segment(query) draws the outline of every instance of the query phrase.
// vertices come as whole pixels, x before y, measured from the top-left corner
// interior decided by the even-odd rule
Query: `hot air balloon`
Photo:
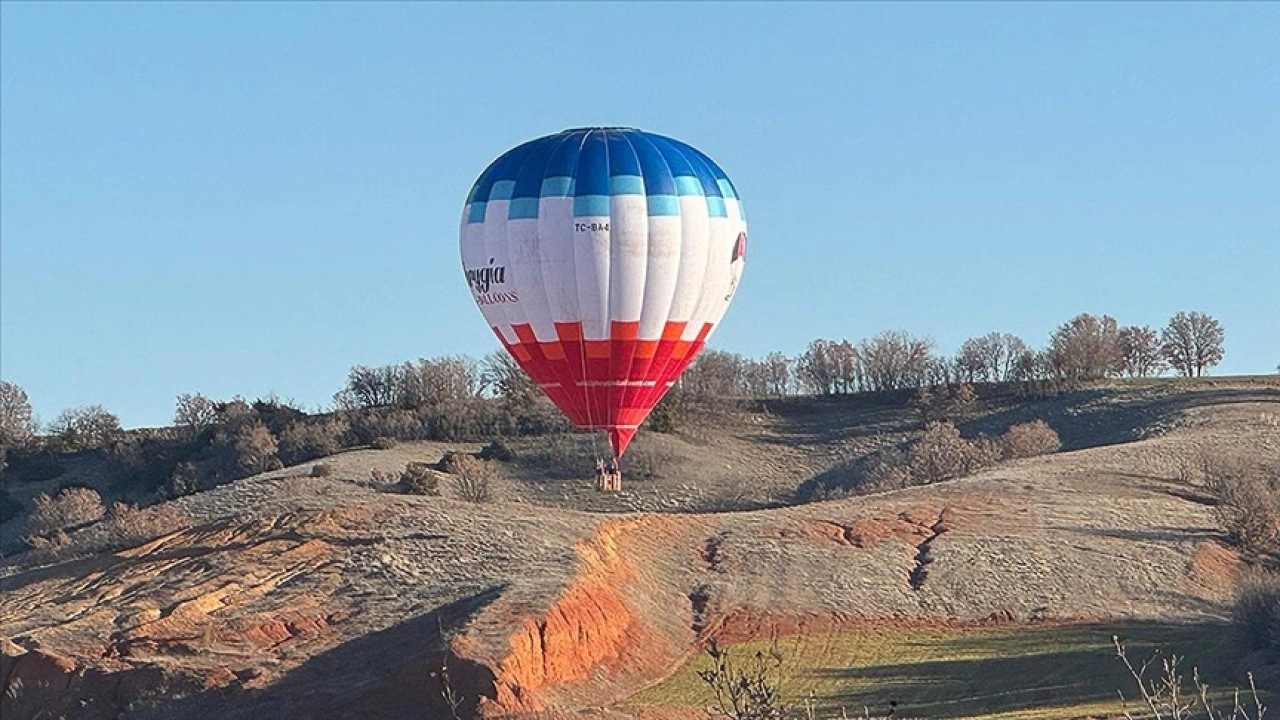
[[[569,129],[527,141],[498,156],[480,175],[467,197],[460,228],[461,259],[467,283],[483,316],[506,350],[578,429],[607,431],[615,467],[641,423],[696,357],[724,315],[736,291],[745,262],[746,220],[736,188],[722,169],[704,153],[678,140],[631,128],[591,127]]]

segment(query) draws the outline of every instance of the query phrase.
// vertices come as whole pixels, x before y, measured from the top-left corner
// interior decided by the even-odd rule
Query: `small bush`
[[[27,531],[30,536],[44,536],[99,519],[105,514],[99,493],[89,488],[79,487],[69,487],[64,489],[54,498],[43,492],[35,498],[33,507],[27,519]]]
[[[1207,489],[1216,496],[1218,501],[1214,508],[1215,517],[1226,528],[1230,542],[1249,552],[1266,552],[1275,550],[1280,542],[1280,472],[1274,469],[1267,471],[1253,469],[1242,461],[1222,455],[1207,454],[1201,457],[1201,472]]]
[[[179,507],[168,503],[147,508],[140,508],[122,503],[114,503],[106,518],[106,529],[113,547],[130,547],[191,527],[191,518]]]
[[[413,462],[407,465],[397,484],[397,489],[401,492],[407,494],[426,495],[435,496],[439,495],[439,479],[435,472],[427,463]]]
[[[479,452],[478,457],[482,460],[496,460],[504,462],[513,462],[516,458],[516,454],[514,450],[504,442],[500,440],[493,440]]]
[[[313,465],[310,472],[310,477],[325,477],[332,474],[332,468],[330,465],[322,463],[318,463]]]
[[[1053,453],[1061,450],[1061,443],[1058,435],[1045,421],[1038,419],[1033,421],[1014,425],[1000,438],[1002,449],[1002,458],[1007,459],[1024,458]]]
[[[459,497],[467,501],[479,503],[487,502],[492,498],[491,489],[492,484],[499,474],[496,465],[491,461],[482,460],[474,456],[462,454],[454,454],[445,459],[445,469],[452,477],[454,487]]]
[[[375,449],[384,450],[388,450],[396,447],[397,443],[395,438],[383,436],[376,437],[370,445]]]
[[[1251,649],[1264,651],[1280,659],[1280,574],[1269,573],[1252,577],[1241,584],[1233,608],[1232,619],[1240,634]]]

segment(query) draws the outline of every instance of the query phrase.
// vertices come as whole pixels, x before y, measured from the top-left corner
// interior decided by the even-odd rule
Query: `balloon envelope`
[[[724,315],[738,285],[745,261],[746,221],[736,188],[722,169],[702,152],[678,140],[630,128],[577,128],[527,141],[502,154],[483,171],[466,199],[460,231],[461,258],[467,282],[485,320],[520,366],[578,428],[607,430],[615,457],[621,457],[639,425],[699,352]]]

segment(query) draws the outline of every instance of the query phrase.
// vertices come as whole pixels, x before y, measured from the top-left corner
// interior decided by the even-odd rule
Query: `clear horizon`
[[[0,9],[0,376],[23,387],[44,423],[69,407],[102,404],[130,427],[168,424],[178,394],[292,398],[310,409],[328,405],[351,367],[501,350],[468,293],[458,257],[458,226],[466,193],[486,164],[518,142],[571,127],[621,124],[670,135],[703,150],[727,171],[742,195],[752,242],[740,288],[709,347],[759,357],[776,350],[794,356],[817,337],[855,341],[895,328],[934,339],[938,353],[950,356],[965,339],[1001,330],[1042,349],[1054,328],[1083,312],[1159,329],[1179,310],[1207,312],[1226,328],[1226,356],[1210,375],[1274,374],[1280,359],[1280,19],[1276,4],[557,4],[261,5],[4,3]]]

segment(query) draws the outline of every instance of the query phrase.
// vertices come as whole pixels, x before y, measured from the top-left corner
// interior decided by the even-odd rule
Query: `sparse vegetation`
[[[323,463],[318,463],[313,465],[309,474],[312,477],[326,477],[332,475],[332,468],[330,465]]]
[[[82,487],[67,487],[53,497],[41,492],[34,500],[32,509],[27,518],[26,526],[29,536],[34,537],[46,536],[97,520],[103,516],[104,510],[100,494],[93,489]]]

